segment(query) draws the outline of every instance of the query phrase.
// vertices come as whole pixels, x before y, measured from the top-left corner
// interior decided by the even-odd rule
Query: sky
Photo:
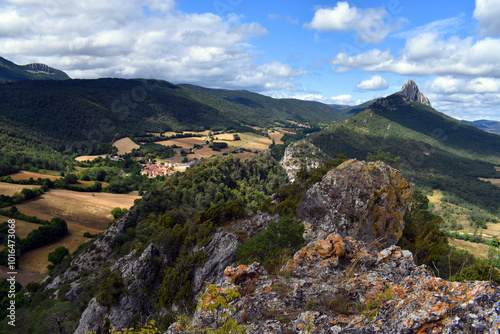
[[[104,77],[163,79],[176,84],[188,83],[211,88],[242,89],[278,98],[298,98],[333,104],[355,105],[374,98],[386,96],[398,91],[408,79],[414,80],[436,109],[458,119],[474,120],[483,119],[500,120],[500,0],[453,1],[419,0],[287,1],[273,0],[0,0],[0,55],[20,65],[37,62],[65,71],[70,77],[90,79]]]

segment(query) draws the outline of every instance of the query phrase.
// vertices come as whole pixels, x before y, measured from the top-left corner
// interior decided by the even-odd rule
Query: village
[[[166,162],[164,163],[160,161],[153,162],[149,161],[143,165],[143,169],[141,171],[141,175],[145,175],[149,178],[153,178],[159,176],[164,176],[166,177],[175,175],[181,171],[184,171],[191,166],[199,161],[197,158],[187,163],[174,163]]]

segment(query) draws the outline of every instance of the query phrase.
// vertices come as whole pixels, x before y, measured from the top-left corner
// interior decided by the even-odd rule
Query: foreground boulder
[[[257,262],[250,266],[228,267],[225,271],[227,278],[225,283],[218,285],[219,295],[226,296],[224,292],[238,290],[241,296],[232,300],[226,310],[219,309],[215,312],[207,311],[207,307],[217,296],[202,301],[189,324],[174,323],[166,333],[172,334],[189,333],[220,326],[221,318],[228,317],[245,326],[247,333],[391,333],[497,333],[500,325],[500,290],[497,284],[489,282],[450,282],[434,277],[422,266],[415,266],[411,253],[394,246],[378,251],[359,240],[334,234],[328,235],[326,239],[313,241],[295,254],[294,258],[284,265],[279,276],[269,276]]]
[[[299,206],[299,217],[304,223],[306,230],[305,238],[309,241],[323,238],[330,234],[339,234],[343,236],[349,236],[368,243],[377,242],[384,247],[396,244],[402,234],[404,227],[403,216],[412,193],[410,185],[404,180],[399,171],[381,162],[369,162],[349,160],[327,173],[321,181],[317,183],[308,190],[305,199]]]

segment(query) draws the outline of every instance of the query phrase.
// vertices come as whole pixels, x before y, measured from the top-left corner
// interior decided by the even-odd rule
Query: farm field
[[[488,246],[483,244],[474,243],[462,240],[453,239],[449,239],[452,246],[465,250],[478,257],[486,258]],[[462,228],[456,232],[460,233],[468,233],[469,235],[473,235],[475,231],[475,227],[470,222],[466,214],[462,213],[464,209],[454,204],[446,203],[447,206],[457,213],[451,214],[456,220],[458,225],[462,225]],[[475,232],[477,233],[481,233],[484,239],[490,239],[494,236],[500,237],[500,224],[486,222],[487,229],[480,229]],[[442,216],[441,211],[441,203],[444,196],[442,192],[434,190],[432,195],[428,196],[430,203],[434,204],[435,208],[434,212],[436,212]]]
[[[48,173],[47,174],[43,173],[38,173],[25,171],[21,171],[16,173],[9,175],[13,180],[27,180],[31,178],[35,180],[39,178],[45,179],[49,179],[53,181],[58,179],[61,177],[57,175],[53,175],[55,171],[48,171]]]
[[[102,232],[113,218],[110,212],[114,207],[129,208],[134,204],[134,200],[140,198],[136,192],[129,194],[90,193],[56,189],[51,190],[35,199],[15,205],[22,213],[50,221],[54,217],[62,218],[67,222],[69,233],[63,238],[55,242],[22,255],[20,259],[20,280],[27,282],[33,281],[40,277],[38,273],[46,273],[48,262],[47,255],[59,246],[65,246],[72,253],[82,244],[90,240],[82,235],[86,232],[97,234]],[[21,238],[26,236],[32,229],[37,229],[40,225],[22,221],[16,219],[16,232]],[[0,278],[4,274],[5,268],[0,268]],[[0,216],[0,221],[7,220],[10,218]]]
[[[488,254],[488,250],[489,246],[484,244],[477,243],[473,243],[468,241],[453,239],[449,239],[449,242],[451,246],[467,251],[477,257],[484,259],[486,259]]]
[[[283,143],[283,141],[281,140],[284,135],[283,133],[277,132],[270,132],[269,135],[272,138],[270,139],[274,139],[276,145],[284,144]]]
[[[267,149],[272,144],[272,140],[266,137],[250,132],[244,133],[231,133],[215,135],[213,140],[227,143],[228,147],[219,151],[214,151],[207,146],[194,150],[195,155],[193,157],[189,156],[188,159],[207,157],[211,157],[217,155],[221,155],[227,152],[230,152],[237,148],[244,148],[253,151],[262,151]],[[189,137],[185,138],[178,138],[157,142],[158,144],[167,145],[165,146],[174,145],[180,146],[184,149],[189,149],[193,148],[194,144],[205,145],[205,137]],[[178,162],[184,158],[177,155],[172,158],[166,160],[173,162]],[[235,153],[236,155],[240,154],[242,157],[247,158],[253,154],[239,153]],[[234,142],[234,134],[236,134],[242,139]],[[171,133],[167,133],[164,135],[168,135]]]
[[[25,188],[29,188],[29,189],[41,187],[38,185],[28,185],[14,184],[2,182],[0,182],[0,194],[6,195],[7,196],[11,196],[15,194],[15,193],[19,193]]]
[[[490,178],[478,178],[483,181],[490,182],[495,185],[498,186],[500,186],[500,179]]]
[[[15,218],[16,223],[15,225],[16,235],[20,237],[21,239],[26,237],[32,230],[37,229],[41,226],[41,225],[28,222],[16,219]],[[0,223],[6,222],[10,219],[13,219],[8,217],[0,215]]]
[[[188,137],[184,138],[177,138],[164,141],[155,142],[162,145],[167,146],[169,146],[176,145],[186,149],[194,148],[192,147],[196,144],[201,145],[205,145],[205,138],[203,137]]]
[[[110,212],[114,207],[129,208],[134,204],[134,200],[141,197],[127,194],[95,193],[80,192],[58,189],[53,189],[36,199],[24,202],[17,205],[18,210],[25,214],[35,216],[41,219],[49,220],[56,216],[63,219],[70,223],[80,225],[86,228],[99,230],[103,230],[113,218]]]
[[[183,131],[182,134],[190,133],[192,134],[199,135],[208,136],[208,135],[210,131],[208,130],[206,130],[201,132],[191,131]],[[163,133],[164,136],[169,136],[169,137],[174,135],[178,134],[178,133],[171,131]],[[160,134],[152,133],[154,135],[158,135]]]
[[[82,236],[86,231],[92,234],[96,234],[102,232],[102,230],[89,228],[76,224],[68,223],[68,235],[55,242],[23,254],[19,260],[20,268],[21,270],[29,272],[44,273],[48,272],[47,267],[50,263],[47,258],[49,253],[53,251],[59,246],[63,246],[67,248],[71,254],[82,244],[89,241],[90,239]]]
[[[254,152],[241,152],[243,153],[239,153],[233,154],[238,157],[242,160],[244,160],[257,154],[253,153]]]
[[[103,154],[105,155],[98,155],[80,156],[75,158],[76,161],[87,161],[87,160],[91,161],[99,157],[104,158],[108,155]]]
[[[139,147],[140,146],[133,142],[130,138],[126,137],[119,140],[113,143],[113,146],[117,147],[118,151],[118,155],[123,155],[121,154],[129,153],[134,149],[138,149]]]

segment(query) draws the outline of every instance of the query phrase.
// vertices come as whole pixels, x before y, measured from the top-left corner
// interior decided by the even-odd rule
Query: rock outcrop
[[[300,217],[305,223],[308,243],[278,270],[279,275],[269,275],[259,263],[227,267],[224,272],[226,279],[210,290],[216,294],[201,298],[196,312],[188,322],[171,324],[167,334],[187,334],[217,327],[231,319],[232,326],[245,325],[247,333],[301,333],[385,333],[389,334],[412,333],[498,333],[500,326],[500,286],[491,282],[450,282],[432,276],[425,266],[416,266],[412,253],[395,246],[403,230],[402,218],[412,192],[408,184],[396,170],[380,162],[370,163],[350,160],[331,171],[308,191],[300,207]],[[214,310],[209,308],[222,299],[230,303],[227,307]]]
[[[152,305],[148,301],[147,294],[159,286],[159,273],[166,261],[165,259],[161,259],[161,255],[154,245],[150,244],[139,256],[136,249],[127,255],[121,258],[112,265],[110,271],[120,271],[124,292],[120,298],[118,303],[110,307],[99,304],[95,297],[92,299],[83,313],[77,328],[74,334],[86,334],[90,332],[94,332],[103,327],[107,320],[113,328],[125,328],[130,326],[135,313],[145,314],[147,309],[152,308]]]
[[[321,162],[325,160],[325,156],[323,152],[306,139],[290,144],[286,149],[283,157],[280,162],[281,165],[285,170],[288,176],[289,181],[293,183],[295,180],[298,172],[303,168],[309,171],[320,166]]]
[[[430,107],[432,107],[432,106],[429,99],[422,94],[419,89],[415,82],[410,79],[409,79],[406,84],[403,85],[402,90],[397,94],[403,95],[410,99],[412,101],[419,102]]]
[[[332,233],[324,240],[312,241],[297,253],[282,269],[283,275],[269,276],[256,262],[250,266],[230,267],[226,269],[227,280],[218,286],[221,293],[229,288],[240,290],[241,296],[230,303],[234,311],[226,310],[225,314],[247,327],[247,333],[385,333],[389,334],[414,333],[497,333],[500,325],[500,289],[497,284],[489,282],[450,282],[432,276],[424,266],[415,266],[411,253],[393,245],[378,252],[362,241]],[[177,322],[168,329],[167,334],[184,334],[203,329],[217,327],[215,314],[199,308],[193,317],[189,330],[181,330]]]
[[[388,246],[397,243],[402,234],[404,226],[403,216],[412,193],[410,186],[397,170],[381,162],[361,162],[354,160],[349,160],[327,173],[322,180],[308,190],[305,198],[299,206],[298,217],[303,221],[306,231],[305,238],[309,241],[323,238],[332,233],[350,237],[370,243],[377,242],[382,246]]]

